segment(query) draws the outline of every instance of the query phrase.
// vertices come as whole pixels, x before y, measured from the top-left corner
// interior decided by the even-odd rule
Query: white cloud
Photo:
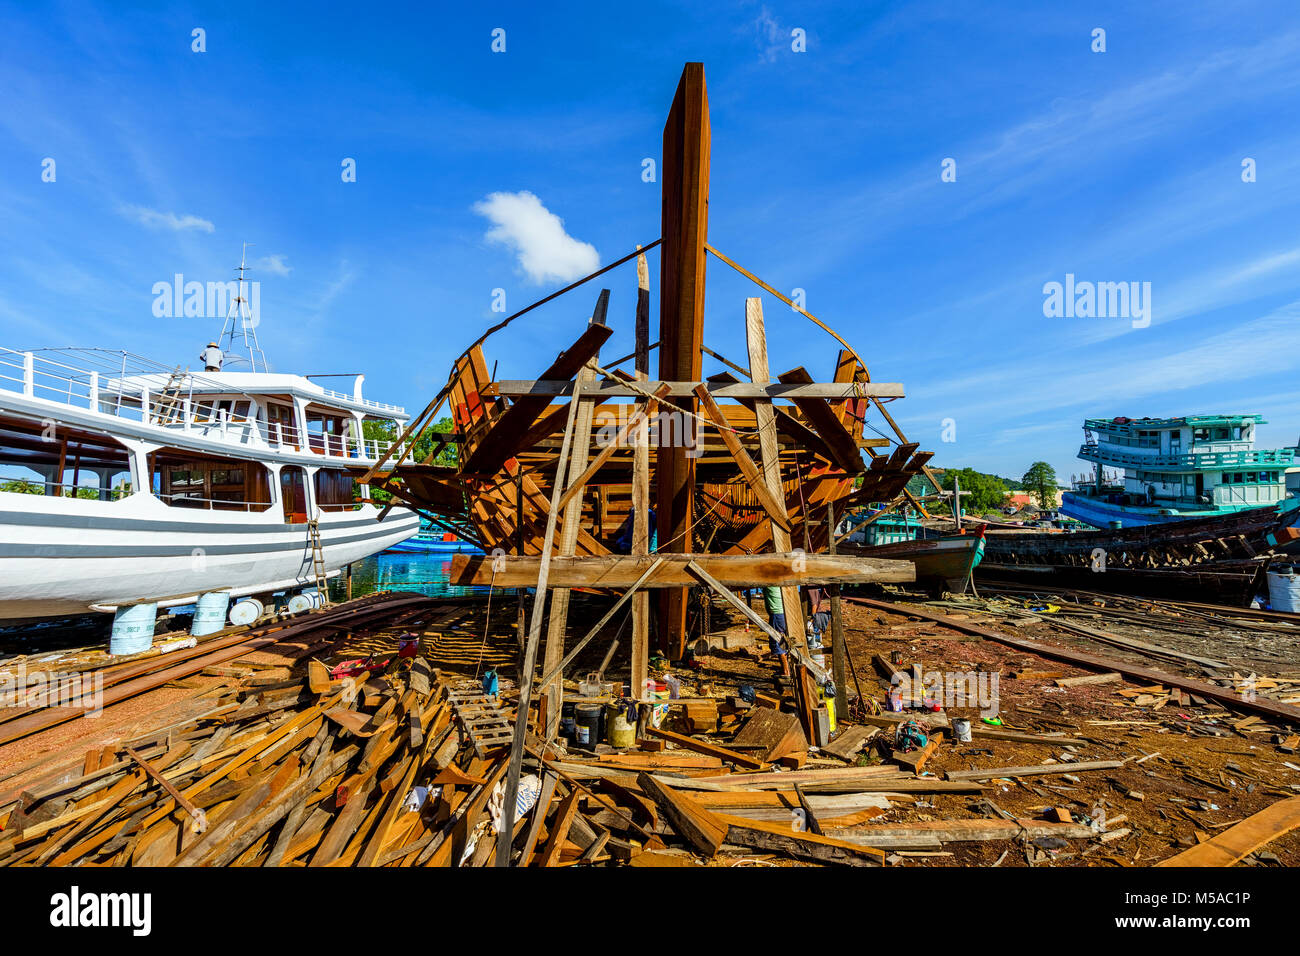
[[[122,205],[121,210],[122,214],[146,226],[167,228],[175,231],[196,230],[212,233],[215,227],[211,221],[192,215],[179,216],[173,212],[163,212],[136,205]]]
[[[767,62],[773,62],[780,53],[784,51],[788,31],[784,31],[779,22],[771,13],[765,5],[752,23],[755,30],[762,59]]]
[[[273,255],[261,258],[254,263],[254,268],[274,275],[283,276],[288,276],[293,269],[285,261],[284,255],[280,254]]]
[[[495,192],[473,206],[473,210],[494,223],[485,236],[490,241],[505,245],[517,254],[519,265],[531,282],[539,284],[549,281],[571,281],[596,271],[600,264],[599,256],[594,246],[571,237],[565,232],[563,220],[547,209],[536,195],[528,191],[515,193]]]

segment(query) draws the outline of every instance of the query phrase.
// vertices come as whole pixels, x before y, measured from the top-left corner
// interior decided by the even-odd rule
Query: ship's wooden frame
[[[831,676],[808,656],[798,584],[914,580],[912,563],[837,555],[830,534],[836,515],[857,503],[909,495],[904,486],[932,457],[903,435],[884,403],[904,396],[901,384],[874,382],[859,354],[820,320],[795,307],[843,346],[828,358],[829,379],[818,381],[806,368],[770,369],[761,298],[737,302],[736,320],[745,324],[746,360],[725,359],[703,343],[706,254],[744,275],[789,306],[795,303],[711,246],[707,239],[711,133],[703,65],[685,67],[663,133],[661,238],[507,318],[479,338],[455,363],[446,385],[402,437],[415,435],[446,406],[455,425],[456,467],[434,465],[440,446],[423,460],[379,461],[364,478],[442,526],[484,547],[490,561],[459,561],[459,581],[533,587],[498,861],[508,860],[515,794],[535,683],[541,687],[537,727],[549,739],[558,727],[563,667],[575,651],[565,647],[569,589],[580,586],[624,590],[615,607],[632,603],[631,687],[635,696],[645,685],[651,639],[650,590],[658,595],[657,642],[672,658],[686,650],[688,582],[729,603],[776,640],[782,638],[731,591],[738,587],[775,586],[783,589],[796,707],[812,740],[817,683]],[[619,360],[603,359],[600,352],[610,337],[607,290],[599,292],[586,324],[563,339],[570,343],[534,381],[496,381],[489,373],[484,341],[520,316],[635,258],[637,273],[634,353]],[[660,263],[659,338],[651,342],[648,251],[657,246]],[[650,448],[649,419],[663,414],[683,428]],[[865,437],[866,415],[873,406],[894,432],[894,439]],[[707,351],[735,372],[704,379],[701,365]],[[845,686],[842,633],[834,649],[836,689]],[[614,539],[627,521],[631,553],[615,554]],[[597,416],[619,423],[615,433],[601,432]],[[649,515],[653,501],[657,540],[652,554]],[[650,377],[651,351],[657,350],[658,374]],[[838,632],[838,593],[833,591],[833,618]],[[546,629],[540,680],[535,673]]]

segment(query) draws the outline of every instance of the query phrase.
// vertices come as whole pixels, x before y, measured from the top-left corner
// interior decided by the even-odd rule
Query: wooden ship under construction
[[[686,64],[663,133],[661,237],[496,324],[456,359],[446,385],[411,423],[391,454],[368,471],[363,480],[483,548],[485,555],[455,557],[452,583],[535,589],[525,639],[507,807],[511,809],[535,683],[540,689],[536,727],[550,739],[558,726],[564,668],[625,603],[631,602],[631,696],[648,701],[648,656],[652,643],[674,660],[686,650],[688,591],[700,587],[743,613],[772,639],[788,644],[801,720],[812,740],[820,687],[845,687],[841,652],[829,673],[808,655],[798,586],[915,580],[911,562],[835,553],[833,530],[847,509],[904,495],[921,508],[904,488],[932,456],[904,437],[885,404],[903,396],[902,384],[873,381],[862,357],[834,331],[712,246],[707,239],[711,126],[702,64]],[[488,373],[490,338],[524,314],[634,260],[636,264],[635,352],[618,359],[600,352],[613,333],[608,290],[599,291],[587,322],[559,338],[568,344],[534,380],[498,380]],[[822,328],[840,347],[829,350],[822,378],[805,368],[772,369],[760,297],[736,302],[735,320],[744,324],[747,355],[733,362],[704,344],[705,263],[710,255]],[[567,635],[568,595],[574,587],[621,594],[597,626],[575,643]],[[779,634],[734,593],[737,588],[781,587],[788,632]],[[411,456],[412,438],[448,408],[455,429],[419,461]],[[658,334],[652,337],[648,252],[659,247]],[[866,438],[864,427],[874,409],[895,437]],[[731,370],[705,379],[701,372],[706,352]],[[435,459],[448,443],[457,449],[455,466],[438,465]]]
[[[880,568],[844,556],[828,561],[829,517],[872,502],[896,499],[932,456],[904,437],[885,405],[903,396],[902,384],[873,381],[863,358],[833,330],[710,245],[707,238],[711,127],[702,66],[686,65],[663,133],[662,237],[500,322],[457,358],[446,385],[407,429],[401,451],[379,464],[365,477],[439,525],[481,546],[487,555],[457,560],[455,584],[536,586],[549,517],[558,519],[549,577],[552,586],[627,588],[646,569],[649,556],[701,555],[728,586],[910,578],[907,562],[879,562]],[[600,351],[613,333],[607,290],[597,293],[589,320],[574,329],[568,345],[534,380],[494,380],[488,371],[490,338],[522,315],[635,259],[638,288],[634,354],[606,359]],[[736,321],[744,324],[748,355],[733,361],[708,348],[703,329],[706,261],[709,256],[744,275],[823,329],[830,347],[824,369],[771,368],[760,298],[736,302]],[[680,572],[666,566],[642,587],[661,587],[660,645],[679,653],[686,635]],[[440,414],[450,413],[455,429],[421,461],[409,457],[409,439]],[[659,246],[658,336],[652,335],[650,274],[646,253]],[[867,437],[865,425],[873,411],[895,437]],[[701,370],[707,352],[732,371],[704,379]],[[792,561],[763,560],[798,552],[804,573],[781,570]],[[457,451],[454,467],[433,463],[448,443]]]

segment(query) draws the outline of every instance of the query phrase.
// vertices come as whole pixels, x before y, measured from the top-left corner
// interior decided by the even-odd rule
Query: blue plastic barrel
[[[151,648],[157,615],[157,603],[148,603],[118,607],[115,613],[109,643],[109,653],[113,655],[126,655],[138,653]]]
[[[194,636],[202,636],[219,631],[224,628],[230,597],[230,591],[214,591],[202,594],[197,601],[190,633]]]

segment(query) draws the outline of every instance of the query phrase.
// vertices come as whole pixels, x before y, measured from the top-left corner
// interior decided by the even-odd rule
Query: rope
[[[495,588],[494,584],[496,573],[495,563],[494,563],[485,612],[484,631],[483,639],[480,646],[480,651],[474,674],[474,677],[477,681],[485,650],[490,626],[492,598]]]

